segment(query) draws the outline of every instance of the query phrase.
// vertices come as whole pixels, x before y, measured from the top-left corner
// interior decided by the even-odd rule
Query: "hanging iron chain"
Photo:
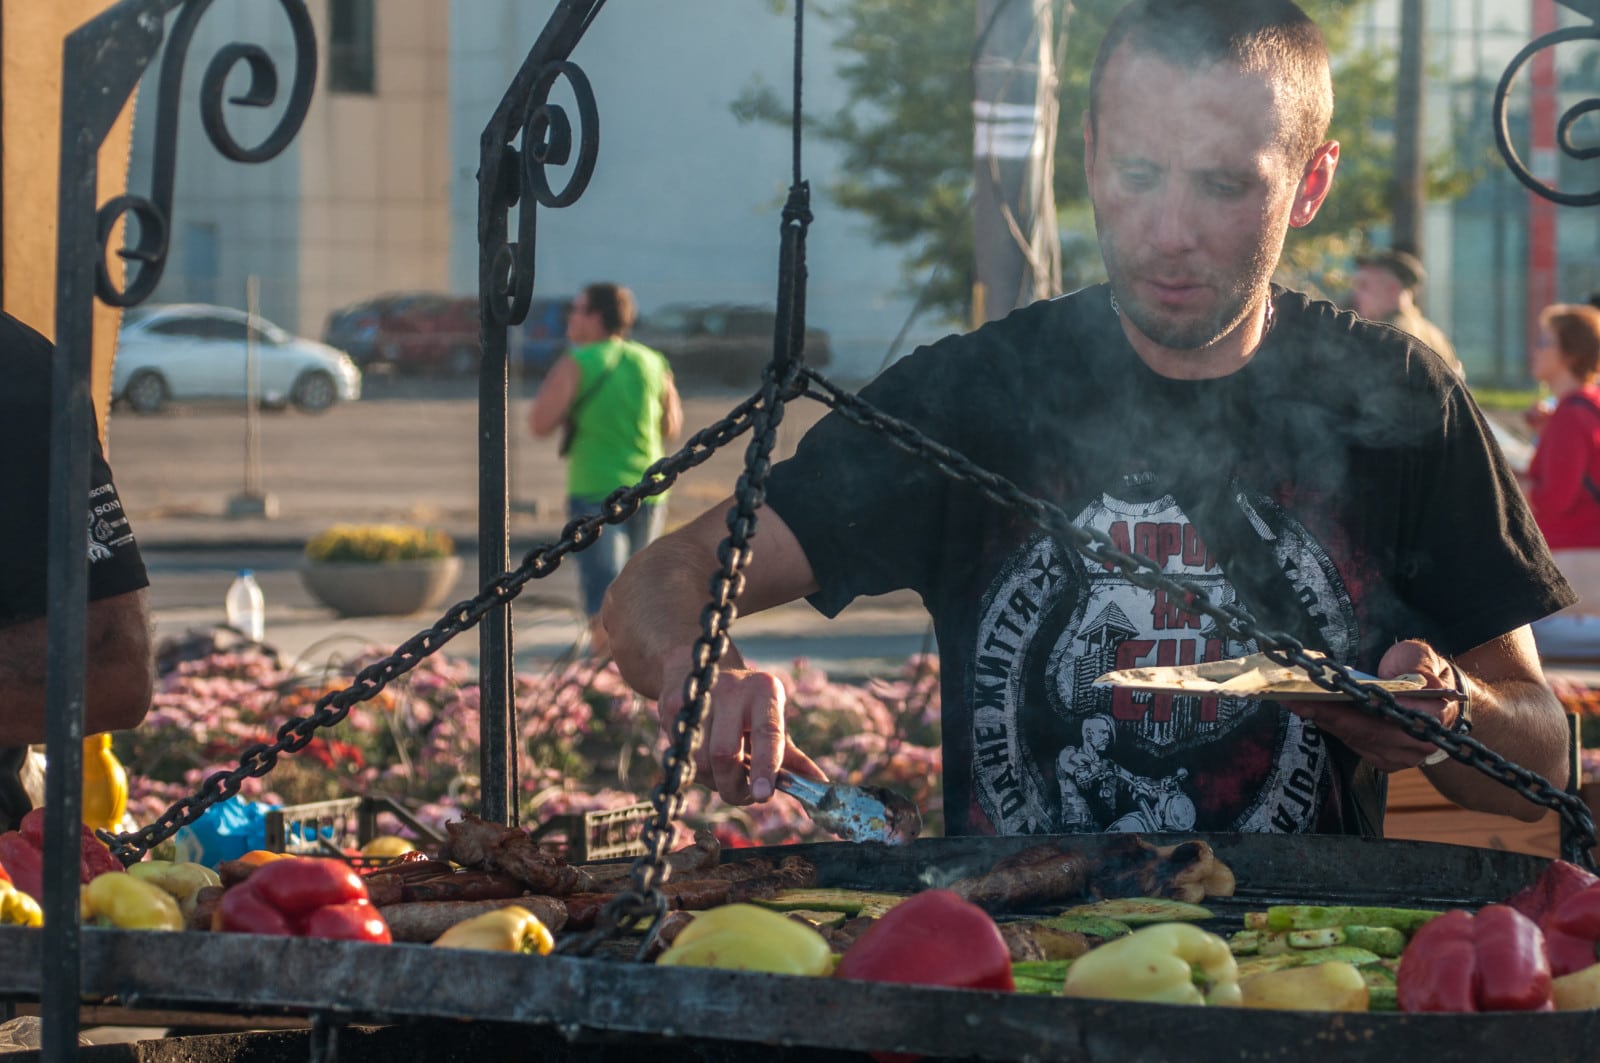
[[[474,627],[487,613],[514,600],[528,582],[551,575],[567,555],[593,545],[605,525],[622,523],[635,514],[643,500],[666,491],[682,473],[705,462],[711,455],[755,425],[754,413],[762,395],[745,399],[724,418],[695,433],[680,450],[654,463],[637,484],[617,489],[603,501],[599,513],[570,521],[556,542],[538,547],[526,554],[518,567],[485,584],[475,597],[452,606],[437,623],[402,643],[391,655],[363,669],[348,686],[320,697],[308,716],[290,719],[279,727],[275,742],[252,745],[241,754],[238,768],[209,775],[196,792],[175,802],[152,823],[134,832],[118,835],[102,830],[98,835],[126,865],[137,861],[157,845],[196,820],[213,805],[237,794],[246,779],[271,773],[280,755],[298,752],[312,741],[317,731],[339,724],[354,706],[372,698],[456,636]]]
[[[1167,592],[1184,611],[1209,617],[1218,624],[1219,631],[1242,641],[1252,641],[1274,661],[1299,668],[1320,688],[1349,696],[1363,711],[1397,725],[1412,738],[1433,743],[1459,762],[1469,765],[1536,804],[1555,810],[1567,826],[1572,850],[1563,856],[1592,868],[1596,865],[1589,850],[1596,844],[1595,823],[1581,798],[1558,788],[1538,774],[1509,761],[1466,734],[1457,734],[1428,714],[1401,706],[1388,690],[1357,680],[1348,668],[1329,659],[1309,654],[1301,643],[1286,633],[1264,631],[1243,606],[1214,603],[1200,584],[1167,576],[1155,561],[1120,549],[1105,531],[1074,525],[1062,509],[1026,493],[1011,481],[977,465],[958,452],[932,440],[911,425],[886,414],[808,368],[801,371],[802,393],[823,403],[855,423],[886,436],[896,447],[925,461],[952,480],[974,487],[990,500],[1020,514],[1088,558],[1114,567],[1136,587]]]
[[[601,910],[592,929],[563,943],[560,952],[585,956],[623,928],[649,918],[653,928],[668,908],[660,888],[668,878],[667,853],[686,792],[695,777],[694,758],[701,740],[701,728],[719,672],[718,666],[731,645],[729,633],[737,614],[736,601],[744,587],[743,571],[751,558],[750,540],[757,530],[757,512],[764,503],[771,458],[786,399],[793,396],[803,347],[804,233],[811,220],[808,185],[803,182],[793,187],[783,215],[779,327],[788,331],[774,338],[777,355],[764,369],[753,420],[754,428],[726,522],[730,533],[718,546],[719,567],[710,580],[710,601],[701,614],[701,632],[691,648],[691,668],[683,687],[684,703],[670,725],[668,747],[663,755],[663,776],[650,794],[654,813],[642,829],[640,840],[646,851],[636,858],[631,870],[631,889],[618,893]],[[641,960],[653,936],[647,934],[639,950]]]

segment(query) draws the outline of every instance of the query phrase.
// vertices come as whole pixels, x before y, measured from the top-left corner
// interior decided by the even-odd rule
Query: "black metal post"
[[[480,574],[486,584],[509,567],[509,534],[507,330],[525,321],[534,290],[537,205],[562,208],[577,200],[587,185],[598,149],[598,113],[585,75],[567,60],[605,0],[561,0],[481,135],[478,214],[480,319],[479,500]],[[481,815],[512,826],[518,822],[516,721],[512,689],[513,654],[510,599],[482,618],[480,633],[480,745]],[[576,95],[580,121],[577,159],[572,160],[573,124],[563,108],[548,103],[551,88],[564,77]],[[573,160],[573,173],[560,193],[551,189],[544,168],[566,164]],[[518,205],[517,240],[509,239],[509,211]]]

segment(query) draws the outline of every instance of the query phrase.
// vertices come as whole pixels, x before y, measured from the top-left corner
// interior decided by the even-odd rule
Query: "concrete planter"
[[[316,599],[342,616],[406,616],[439,605],[459,578],[462,560],[457,556],[445,557],[383,562],[306,562],[300,571],[303,584]]]

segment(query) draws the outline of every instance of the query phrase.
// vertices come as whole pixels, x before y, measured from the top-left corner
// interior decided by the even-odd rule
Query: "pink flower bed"
[[[435,654],[375,698],[354,707],[340,725],[323,731],[300,753],[282,757],[271,774],[244,782],[245,799],[288,805],[370,793],[400,799],[436,828],[478,804],[479,691],[476,672],[468,662]],[[380,653],[373,650],[312,677],[278,668],[270,657],[252,651],[220,653],[182,663],[160,681],[146,725],[117,735],[114,748],[130,772],[130,814],[147,824],[215,771],[233,769],[248,746],[272,741],[284,722],[307,715],[321,694],[340,687]],[[661,741],[654,706],[634,696],[613,667],[580,662],[515,677],[522,820],[532,825],[559,814],[620,808],[647,799],[660,774]],[[891,677],[839,683],[802,659],[777,670],[788,692],[788,724],[795,741],[835,779],[893,787],[911,796],[923,810],[927,834],[942,827],[937,657],[917,656]],[[828,840],[787,796],[753,806],[732,807],[697,784],[688,796],[679,829],[710,827],[729,846]]]

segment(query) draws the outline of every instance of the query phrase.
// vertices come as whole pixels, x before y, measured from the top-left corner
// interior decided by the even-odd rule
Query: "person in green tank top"
[[[637,316],[635,299],[630,289],[610,282],[589,284],[572,302],[566,329],[571,348],[551,367],[531,407],[528,426],[535,437],[547,437],[566,427],[569,509],[572,518],[593,514],[614,489],[639,482],[651,465],[665,455],[664,441],[676,438],[682,429],[682,407],[666,357],[628,338]],[[597,656],[608,652],[607,636],[598,618],[606,590],[631,555],[659,536],[664,527],[665,493],[648,498],[637,514],[622,524],[608,527],[596,544],[575,554],[593,651]]]

